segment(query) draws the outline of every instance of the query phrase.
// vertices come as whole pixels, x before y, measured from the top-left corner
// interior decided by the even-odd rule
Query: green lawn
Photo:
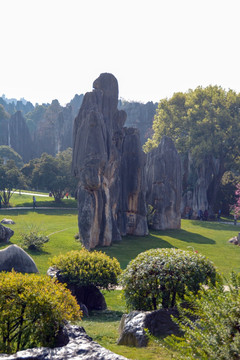
[[[205,222],[190,220],[182,220],[182,226],[181,230],[156,231],[151,231],[149,236],[145,237],[136,237],[128,236],[118,243],[114,243],[111,247],[97,249],[103,251],[119,260],[122,268],[125,268],[130,260],[136,257],[139,253],[148,249],[161,247],[168,248],[173,247],[188,250],[193,250],[203,254],[213,261],[219,270],[227,276],[232,270],[240,272],[240,247],[229,244],[228,239],[236,235],[240,228],[237,226],[214,222]],[[31,226],[36,226],[50,237],[50,241],[44,245],[43,251],[38,252],[28,251],[35,261],[40,273],[45,274],[49,266],[49,260],[55,255],[72,250],[80,249],[79,243],[75,240],[74,235],[78,232],[77,221],[77,210],[73,209],[32,210],[31,206],[28,210],[8,210],[2,209],[0,212],[0,220],[5,217],[13,219],[16,223],[15,225],[8,225],[16,232],[11,239],[11,243],[20,244],[20,234],[26,231]],[[89,318],[85,319],[81,322],[88,334],[105,347],[130,359],[143,360],[169,360],[171,357],[166,350],[155,343],[151,342],[147,348],[139,349],[116,345],[116,341],[118,337],[118,328],[120,319],[122,315],[126,310],[124,301],[119,290],[111,292],[104,292],[109,310],[102,312],[95,312],[91,313]],[[48,205],[52,198],[41,198],[45,207]],[[20,198],[25,200],[22,195],[16,195],[16,204],[20,204]],[[31,196],[26,199],[27,204],[31,204]],[[0,248],[4,248],[6,245],[1,244]]]
[[[0,212],[0,221],[4,218],[11,218],[16,224],[7,226],[14,230],[14,235],[10,240],[10,244],[15,244],[20,245],[21,233],[27,232],[32,226],[37,228],[50,238],[50,241],[44,245],[42,251],[27,251],[35,261],[40,273],[45,274],[49,266],[49,260],[54,256],[72,250],[76,250],[80,249],[80,244],[75,240],[74,236],[78,233],[77,216],[77,210],[73,209],[65,210],[66,209],[36,210],[31,209],[27,210],[6,210],[2,209]],[[0,248],[7,247],[4,244],[0,244]]]
[[[60,207],[77,208],[77,201],[73,198],[69,197],[68,199],[65,198],[60,201],[62,202],[55,202],[53,197],[45,196],[39,196],[42,195],[49,195],[46,193],[34,192],[28,191],[24,191],[24,190],[21,192],[15,193],[11,196],[10,201],[10,207],[32,207],[33,205],[32,195],[25,195],[24,192],[26,192],[36,194],[40,194],[35,196],[37,205],[37,207]]]

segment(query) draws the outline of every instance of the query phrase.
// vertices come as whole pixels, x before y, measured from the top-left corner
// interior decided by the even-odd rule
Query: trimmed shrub
[[[240,281],[234,273],[228,285],[228,290],[223,284],[223,278],[213,287],[210,283],[208,288],[202,286],[196,297],[194,293],[188,292],[185,299],[189,306],[184,308],[180,306],[178,308],[180,314],[180,318],[175,320],[184,334],[184,337],[180,337],[172,336],[165,339],[166,343],[178,352],[178,359],[191,360],[197,359],[208,360],[235,360],[240,359],[239,351],[240,347],[240,326],[239,322],[240,316]]]
[[[43,246],[43,244],[49,241],[49,237],[40,233],[38,229],[36,228],[32,228],[26,233],[22,233],[21,236],[21,242],[22,246],[29,249],[30,250],[41,250]]]
[[[207,283],[209,278],[214,284],[216,276],[216,272],[215,268],[211,262],[203,256],[195,252],[185,251],[177,249],[151,249],[138,255],[135,259],[130,262],[120,277],[120,283],[123,287],[127,305],[130,310],[156,310],[160,305],[165,308],[174,307],[176,303],[176,297],[183,299],[186,286],[196,294],[201,283]]]
[[[0,352],[7,353],[15,353],[16,351],[39,346],[54,346],[56,337],[66,321],[80,320],[81,311],[75,299],[63,284],[55,282],[46,276],[41,276],[34,274],[24,274],[12,272],[5,273],[3,271],[0,275]]]
[[[108,289],[112,286],[117,285],[118,281],[118,277],[121,272],[120,264],[116,258],[111,258],[104,253],[96,251],[90,252],[85,249],[78,251],[71,251],[63,255],[57,256],[52,259],[51,264],[55,267],[60,270],[61,275],[64,281],[68,284],[74,284],[78,286],[87,286],[92,285],[106,289]]]

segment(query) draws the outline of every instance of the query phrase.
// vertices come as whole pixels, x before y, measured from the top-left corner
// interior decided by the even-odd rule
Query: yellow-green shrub
[[[55,282],[46,276],[41,276],[34,274],[24,274],[12,272],[4,273],[0,273],[0,352],[11,353],[24,349],[39,346],[54,346],[54,342],[59,331],[66,320],[71,321],[80,319],[81,311],[75,299],[63,284]]]
[[[117,284],[118,276],[121,272],[120,264],[116,258],[111,258],[104,253],[97,251],[90,252],[85,249],[78,251],[71,251],[63,255],[52,258],[51,264],[61,271],[61,275],[63,279],[69,284],[75,284],[79,286],[87,286],[92,285],[107,289],[112,286]]]

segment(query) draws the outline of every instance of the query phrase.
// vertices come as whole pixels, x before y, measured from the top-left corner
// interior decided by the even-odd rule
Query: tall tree
[[[18,189],[23,188],[25,183],[23,175],[16,165],[15,164],[14,160],[8,160],[4,165],[3,159],[0,158],[0,194],[2,197],[4,206],[5,205],[9,205],[9,202],[14,190]]]
[[[71,192],[75,190],[76,184],[76,179],[71,175],[71,171],[72,149],[67,149],[54,157],[45,153],[43,154],[40,159],[36,159],[30,163],[31,164],[22,171],[27,172],[32,171],[32,184],[34,188],[46,189],[52,193],[56,202],[60,201],[64,196],[65,192]]]

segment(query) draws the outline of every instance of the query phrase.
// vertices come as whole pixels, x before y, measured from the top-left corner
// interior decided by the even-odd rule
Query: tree
[[[213,165],[219,164],[217,173],[213,171],[213,176],[211,186],[209,190],[209,203],[213,207],[223,174],[228,170],[236,169],[239,165],[240,144],[239,140],[240,132],[240,95],[231,90],[227,91],[217,86],[209,86],[205,88],[199,87],[194,90],[190,90],[186,93],[175,93],[171,99],[164,99],[160,101],[153,125],[154,134],[146,143],[144,146],[145,153],[158,145],[163,135],[167,135],[173,139],[178,150],[182,155],[190,152],[194,160],[197,167],[207,159],[213,159]]]
[[[23,161],[21,156],[14,150],[10,147],[5,145],[1,145],[0,148],[0,156],[4,161],[5,162],[8,160],[14,160],[15,163],[18,168],[21,168],[23,165]]]
[[[63,198],[65,193],[73,190],[76,186],[76,180],[71,174],[71,168],[72,150],[68,149],[54,157],[45,153],[43,153],[40,159],[36,159],[30,163],[33,167],[32,174],[32,183],[33,187],[42,189],[46,189],[52,193],[56,202],[60,201]],[[30,165],[29,164],[28,170],[26,166],[24,172],[31,171]]]
[[[3,161],[0,157],[0,193],[3,199],[3,204],[7,206],[13,193],[13,190],[24,187],[25,183],[25,181],[23,175],[16,165],[15,164],[14,160],[8,160],[5,165]]]

